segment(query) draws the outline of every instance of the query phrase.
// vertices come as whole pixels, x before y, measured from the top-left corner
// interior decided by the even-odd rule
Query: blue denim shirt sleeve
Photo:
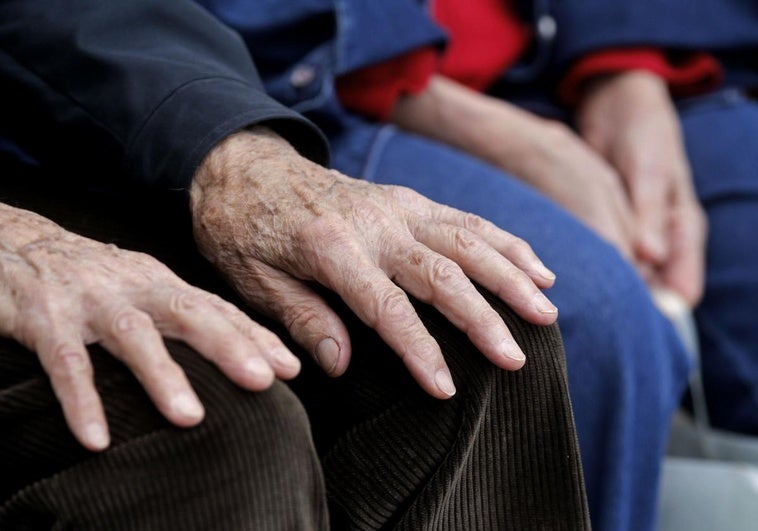
[[[561,68],[577,58],[596,50],[611,47],[643,45],[671,48],[706,50],[716,52],[754,48],[758,47],[758,1],[750,0],[550,0],[544,3],[555,23],[554,66]]]
[[[444,44],[445,34],[431,18],[423,4],[413,0],[334,0],[337,14],[337,35],[335,49],[336,74],[340,74],[373,64],[420,47]]]
[[[301,112],[324,108],[334,104],[333,81],[339,75],[380,62],[424,46],[442,46],[445,41],[445,33],[431,18],[422,0],[196,0],[242,36],[255,61],[268,92],[276,99]]]

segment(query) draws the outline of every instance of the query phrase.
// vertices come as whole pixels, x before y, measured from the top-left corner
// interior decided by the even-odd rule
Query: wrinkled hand
[[[652,286],[663,286],[679,294],[693,307],[703,294],[706,219],[694,193],[690,170],[683,145],[679,122],[665,83],[656,76],[643,72],[630,72],[600,79],[589,87],[577,116],[579,128],[586,141],[620,173],[627,188],[638,230],[634,245],[636,261],[644,265],[643,273]]]
[[[108,446],[110,439],[102,404],[93,382],[93,370],[85,345],[98,343],[127,365],[144,387],[160,411],[172,422],[180,426],[192,426],[202,421],[204,410],[181,368],[169,355],[160,336],[183,340],[219,367],[231,380],[250,390],[262,390],[271,385],[275,375],[284,378],[293,377],[299,370],[299,360],[288,351],[274,334],[252,321],[237,308],[215,296],[188,285],[152,257],[103,244],[71,233],[41,216],[0,204],[0,335],[13,338],[35,352],[49,377],[70,429],[82,444],[92,450],[101,450]]]
[[[470,277],[499,296],[524,318],[541,325],[554,322],[557,311],[538,288],[551,286],[554,276],[540,263],[527,244],[479,218],[434,203],[405,188],[372,184],[344,176],[303,159],[285,141],[264,129],[258,128],[228,137],[212,151],[196,174],[190,193],[196,240],[202,253],[224,273],[235,288],[254,307],[280,320],[298,343],[308,350],[327,373],[336,376],[345,371],[351,354],[347,329],[332,309],[308,285],[314,281],[338,293],[359,318],[377,331],[402,359],[412,375],[428,393],[442,399],[455,393],[454,383],[437,344],[423,326],[403,289],[436,307],[496,365],[510,370],[522,367],[525,357],[496,311],[487,304],[466,276]]]
[[[443,77],[435,76],[422,94],[401,98],[393,112],[392,120],[405,129],[440,140],[480,158],[530,184],[566,208],[616,247],[625,256],[631,259],[634,228],[632,211],[620,179],[615,170],[565,125],[541,118],[506,102],[480,94]]]

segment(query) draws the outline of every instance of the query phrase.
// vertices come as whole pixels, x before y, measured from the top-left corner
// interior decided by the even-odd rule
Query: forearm
[[[494,134],[490,123],[492,114],[502,112],[495,101],[442,76],[435,75],[429,83],[427,89],[417,95],[405,95],[398,100],[391,116],[391,121],[405,130],[440,141],[457,148],[486,158],[495,154],[487,151],[487,138]]]
[[[568,128],[559,123],[546,120],[505,102],[474,91],[442,76],[434,76],[426,90],[418,95],[402,97],[396,105],[391,118],[393,123],[408,131],[440,141],[477,157],[505,170],[530,183],[538,185],[533,178],[546,164],[555,159],[556,150],[560,150],[572,144]]]

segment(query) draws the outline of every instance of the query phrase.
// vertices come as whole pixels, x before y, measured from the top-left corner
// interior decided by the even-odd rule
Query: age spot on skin
[[[418,266],[423,263],[423,258],[424,260],[423,254],[419,252],[414,252],[410,254],[408,259],[411,265]]]

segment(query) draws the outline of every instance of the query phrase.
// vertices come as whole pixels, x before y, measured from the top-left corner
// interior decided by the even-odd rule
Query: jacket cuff
[[[336,80],[337,94],[341,103],[346,109],[382,122],[388,121],[398,99],[405,94],[418,94],[424,90],[437,69],[438,57],[436,50],[430,46],[397,57],[370,67],[360,69],[340,77]]]
[[[558,87],[558,96],[561,101],[569,105],[576,105],[580,102],[586,83],[594,77],[634,70],[643,70],[656,74],[667,82],[673,95],[680,97],[694,95],[710,91],[719,86],[723,78],[723,71],[718,61],[712,56],[706,53],[686,53],[678,57],[653,48],[624,48],[593,53],[577,61],[569,70]]]
[[[260,89],[235,79],[214,77],[194,80],[177,89],[156,108],[140,131],[126,149],[125,168],[127,175],[164,188],[187,189],[198,167],[207,154],[215,145],[235,131],[258,124],[270,127],[290,142],[304,156],[320,164],[329,164],[328,144],[323,134],[308,120],[262,93]]]

